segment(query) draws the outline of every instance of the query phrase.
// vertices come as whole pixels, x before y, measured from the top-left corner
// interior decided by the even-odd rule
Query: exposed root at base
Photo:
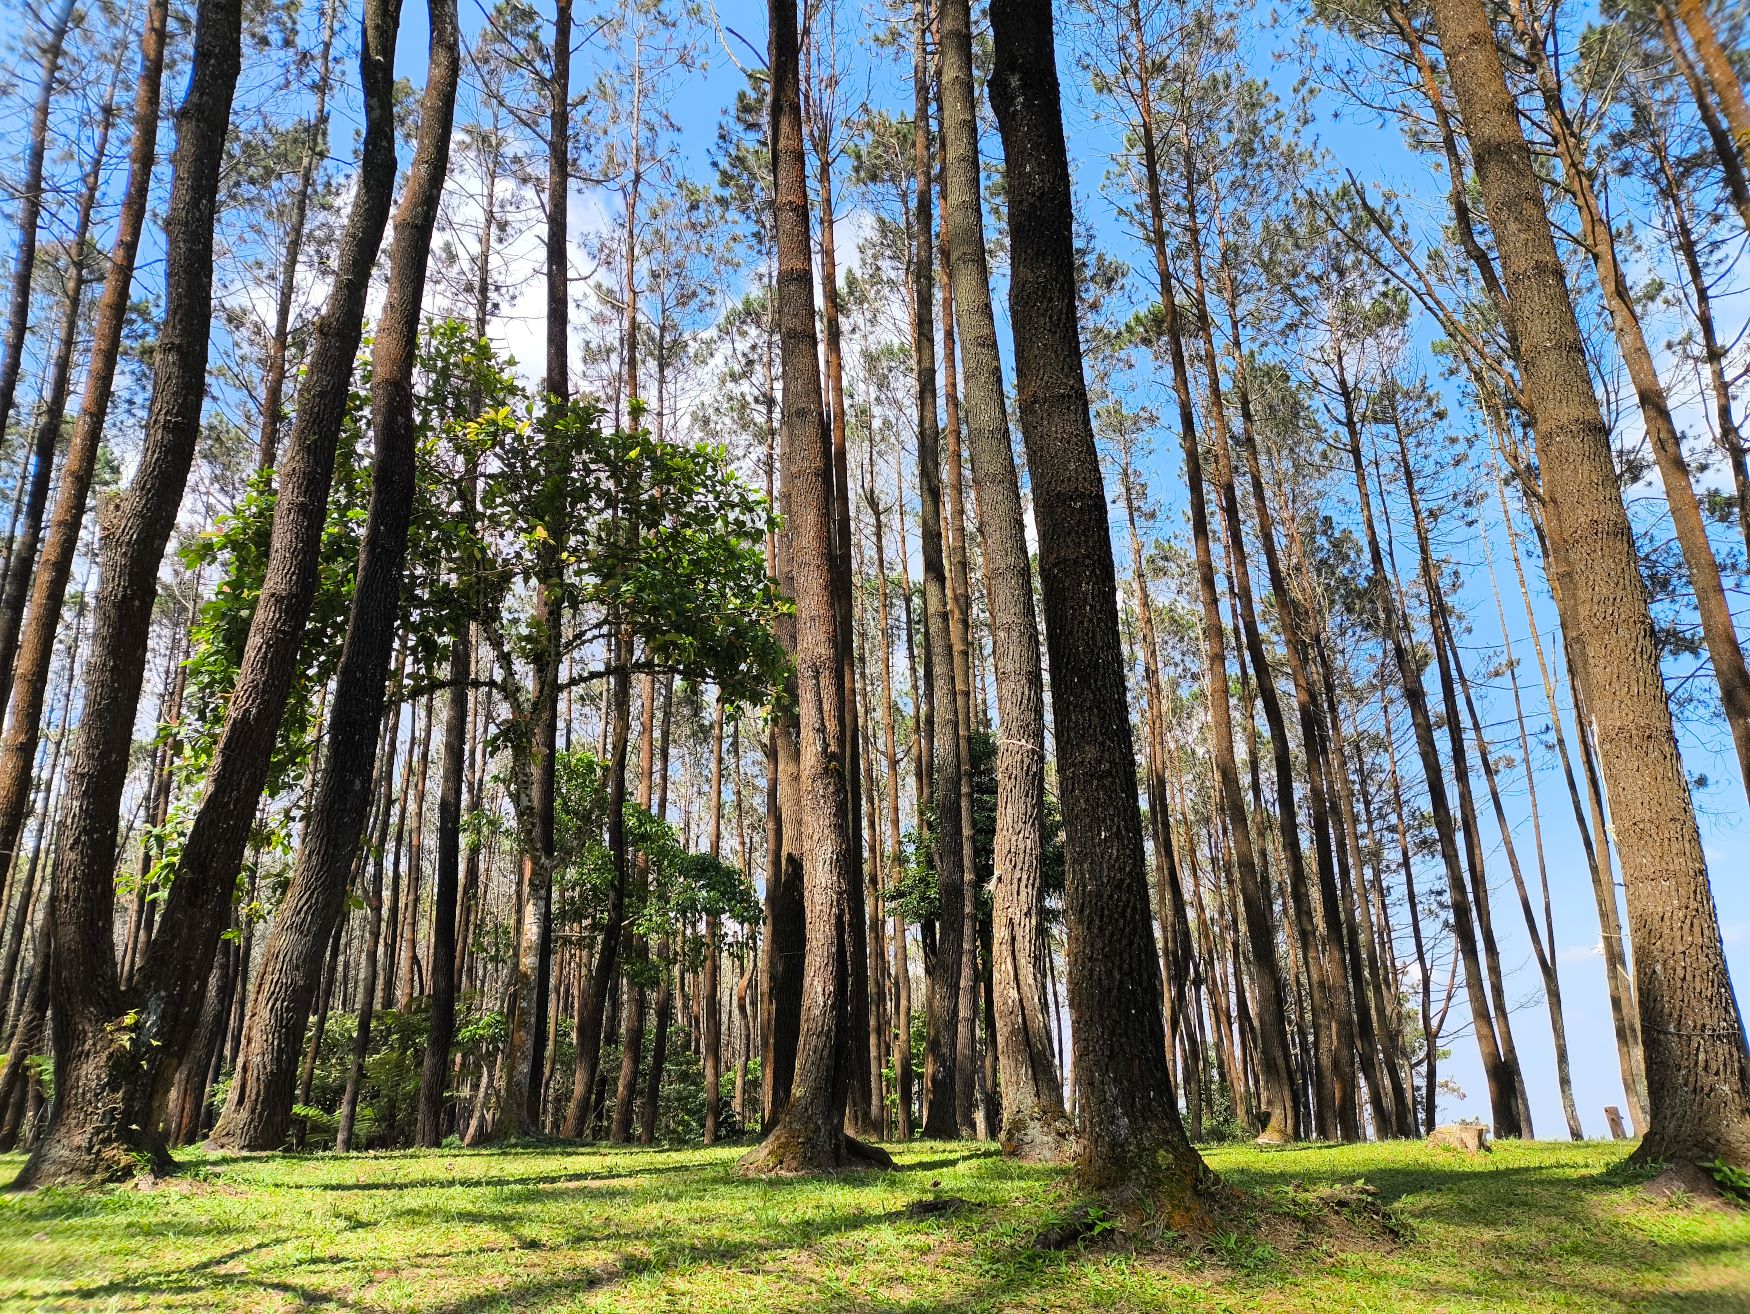
[[[1347,1250],[1390,1250],[1408,1238],[1409,1226],[1372,1185],[1361,1180],[1309,1189],[1296,1184],[1283,1193],[1254,1194],[1214,1182],[1190,1191],[1135,1185],[1085,1199],[1032,1239],[1032,1250],[1059,1251],[1095,1242],[1140,1251],[1176,1252],[1200,1262],[1231,1263],[1237,1254],[1250,1264],[1305,1252],[1319,1252],[1333,1244]]]
[[[738,1161],[735,1171],[741,1177],[829,1175],[850,1171],[895,1169],[895,1162],[884,1149],[841,1132],[834,1137],[820,1138],[806,1137],[780,1123],[766,1138]]]

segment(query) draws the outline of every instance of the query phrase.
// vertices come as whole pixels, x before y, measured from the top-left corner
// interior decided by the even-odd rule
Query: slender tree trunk
[[[1652,105],[1644,107],[1648,128],[1648,137],[1657,167],[1658,186],[1672,220],[1672,232],[1690,284],[1694,317],[1699,334],[1715,411],[1715,441],[1725,455],[1732,476],[1740,534],[1750,550],[1750,452],[1734,414],[1731,382],[1727,378],[1727,353],[1719,339],[1707,274],[1703,267],[1685,199],[1670,157],[1664,130]]]
[[[926,1043],[923,1135],[951,1140],[960,1134],[956,1106],[959,968],[963,950],[963,850],[959,808],[942,801],[959,799],[962,769],[955,705],[947,573],[944,559],[935,355],[932,195],[934,184],[928,131],[917,131],[915,141],[912,289],[914,363],[918,396],[917,448],[923,576],[923,697],[919,706],[924,788],[919,799],[920,810],[929,817],[929,834],[940,894],[935,955],[926,962]],[[914,6],[913,61],[916,124],[931,123],[930,69],[926,54],[929,18],[921,2]]]
[[[44,159],[49,139],[49,119],[66,38],[72,23],[74,0],[60,0],[45,16],[45,31],[39,54],[41,70],[24,155],[23,175],[19,189],[19,210],[15,226],[18,240],[8,292],[8,314],[0,353],[0,434],[9,428],[27,338],[40,215],[43,196]],[[24,568],[28,574],[29,559],[14,553],[6,570],[9,577]]]
[[[329,120],[327,105],[332,76],[332,47],[341,6],[337,0],[328,0],[312,112],[307,122],[297,184],[287,222],[287,241],[276,301],[274,330],[270,339],[258,437],[258,468],[265,470],[277,463],[293,304],[297,294],[303,244],[306,234],[308,207],[318,165],[326,151]]]
[[[1527,58],[1536,73],[1552,135],[1563,165],[1563,181],[1579,212],[1583,242],[1592,260],[1622,359],[1634,390],[1665,493],[1674,531],[1685,562],[1744,788],[1750,794],[1750,677],[1669,402],[1637,312],[1633,292],[1619,258],[1615,232],[1604,211],[1584,145],[1565,105],[1557,73],[1544,55],[1544,33],[1519,0],[1512,0],[1511,8]],[[1710,38],[1712,29],[1698,0],[1678,0],[1678,9],[1694,38],[1698,24]],[[1719,57],[1741,110],[1744,98],[1729,64]],[[1733,130],[1750,140],[1750,110]],[[1709,68],[1709,78],[1718,87],[1715,69]],[[1708,54],[1698,38],[1705,66]]]
[[[853,846],[844,773],[843,715],[837,613],[833,604],[832,471],[822,433],[824,424],[814,323],[814,293],[798,70],[797,12],[791,0],[774,0],[770,6],[771,128],[778,265],[777,313],[782,346],[783,410],[781,429],[784,516],[796,610],[794,659],[798,694],[800,815],[790,814],[785,826],[800,823],[805,921],[804,985],[795,1072],[789,1099],[761,1145],[740,1161],[743,1174],[833,1170],[850,1160],[891,1166],[885,1153],[852,1140],[843,1129],[853,1070],[850,1017],[851,920],[861,901],[848,851]]]
[[[1652,6],[1661,37],[1689,89],[1699,117],[1703,122],[1724,177],[1728,191],[1747,231],[1750,231],[1750,172],[1746,167],[1745,158],[1750,149],[1734,139],[1721,117],[1702,73],[1691,57],[1680,34],[1670,4],[1661,2]]]
[[[1740,157],[1750,154],[1750,106],[1731,55],[1720,40],[1703,0],[1672,0],[1675,13],[1694,46],[1701,69],[1723,115]]]
[[[116,232],[93,332],[90,366],[42,552],[31,576],[30,604],[9,692],[8,719],[0,750],[0,870],[9,869],[26,821],[43,710],[65,594],[79,542],[131,298],[132,275],[149,197],[156,149],[168,0],[150,0],[141,41],[140,71],[135,92],[128,178],[116,221]]]
[[[718,1139],[721,1116],[721,1088],[722,1054],[720,994],[721,922],[719,914],[710,913],[706,920],[702,989],[703,1025],[703,1071],[705,1086],[705,1116],[703,1137],[705,1144],[713,1144]],[[713,859],[719,858],[721,846],[724,704],[719,690],[711,740],[712,752],[711,791],[708,850]]]
[[[86,279],[88,234],[105,164],[122,62],[117,60],[101,111],[90,165],[86,172],[68,249],[73,253],[65,273],[56,347],[28,452],[28,470],[23,506],[15,510],[11,524],[16,535],[0,591],[0,692],[11,689],[25,603],[37,556],[54,463],[54,455],[62,435],[75,344],[78,339]],[[0,887],[4,886],[5,870],[0,867]],[[4,431],[4,414],[0,411],[0,431]]]

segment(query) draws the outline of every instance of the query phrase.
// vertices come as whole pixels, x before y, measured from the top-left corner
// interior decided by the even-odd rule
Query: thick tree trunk
[[[1537,409],[1533,417],[1550,534],[1576,584],[1563,598],[1565,627],[1581,651],[1583,676],[1608,778],[1628,900],[1646,1051],[1651,1123],[1636,1154],[1643,1162],[1726,1159],[1740,1167],[1750,1165],[1750,1059],[1727,969],[1701,841],[1662,683],[1653,629],[1604,425],[1536,173],[1505,78],[1489,17],[1478,0],[1433,0],[1432,6],[1501,255],[1503,277],[1521,342],[1540,344],[1523,355],[1524,390]]]
[[[378,321],[372,356],[373,485],[354,591],[327,721],[328,756],[318,778],[301,849],[263,959],[229,1108],[213,1138],[233,1148],[273,1148],[283,1141],[299,1035],[314,992],[321,953],[340,910],[367,816],[400,595],[412,499],[415,449],[411,392],[415,339],[440,191],[447,166],[459,57],[454,0],[430,0],[429,69],[414,156],[398,210],[391,249],[388,293]]]
[[[1011,321],[1015,327],[1019,414],[1034,492],[1066,839],[1066,916],[1083,1181],[1095,1188],[1138,1187],[1161,1195],[1181,1221],[1216,1180],[1185,1138],[1173,1096],[1160,998],[1161,980],[1150,925],[1146,871],[1104,489],[1089,413],[1078,332],[1071,192],[1063,132],[1049,0],[997,0],[991,9],[996,54],[990,86],[1010,170]]]
[[[1029,553],[1005,404],[983,228],[968,0],[946,0],[941,10],[944,206],[961,350],[964,415],[984,557],[985,592],[990,614],[1000,729],[997,752],[997,811],[992,898],[994,1038],[1002,1099],[1001,1141],[1006,1152],[1030,1159],[1053,1160],[1066,1153],[1072,1132],[1063,1108],[1061,1083],[1049,1045],[1045,992],[1046,943],[1041,889],[1044,792],[1043,687]]]
[[[18,1179],[26,1185],[127,1177],[139,1171],[142,1154],[152,1168],[169,1168],[152,1099],[156,1027],[117,1026],[133,1007],[120,988],[113,948],[113,883],[120,802],[143,674],[158,568],[177,513],[199,429],[209,342],[214,211],[226,129],[240,62],[241,10],[236,0],[205,0],[196,11],[191,82],[178,118],[178,142],[166,225],[166,305],[154,365],[153,393],[138,471],[106,537],[91,647],[85,670],[85,705],[63,805],[51,906],[55,943],[57,1099],[49,1126]]]

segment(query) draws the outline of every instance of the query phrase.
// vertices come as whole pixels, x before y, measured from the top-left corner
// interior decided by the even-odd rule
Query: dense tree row
[[[1076,1159],[1086,1184],[1192,1207],[1213,1183],[1194,1142],[1418,1136],[1434,1127],[1454,1048],[1475,1046],[1496,1135],[1534,1135],[1525,1054],[1550,1044],[1567,1134],[1583,1132],[1565,1013],[1556,926],[1587,936],[1594,911],[1556,907],[1551,874],[1571,854],[1589,875],[1627,1113],[1646,1162],[1750,1164],[1750,1069],[1697,814],[1750,779],[1750,682],[1733,605],[1750,547],[1738,256],[1750,234],[1742,19],[1699,0],[1612,5],[1602,27],[1560,0],[1318,0],[1294,42],[1292,88],[1252,53],[1280,32],[1223,0],[919,1],[874,13],[772,0],[766,52],[695,11],[644,0],[583,13],[507,0],[479,19],[429,0],[424,51],[405,50],[401,0],[260,13],[235,1],[53,4],[19,14],[10,278],[0,350],[0,464],[11,505],[0,585],[0,1013],[0,1146],[29,1148],[24,1184],[169,1171],[171,1148],[755,1138],[747,1173],[885,1165],[884,1139],[984,1137],[1027,1159]],[[1315,142],[1317,105],[1393,123],[1422,181],[1402,195]],[[752,64],[709,147],[674,116],[717,56]],[[1716,740],[1735,784],[1691,780]],[[1514,980],[1521,923],[1542,1008]],[[1067,144],[1066,100],[1092,125]]]

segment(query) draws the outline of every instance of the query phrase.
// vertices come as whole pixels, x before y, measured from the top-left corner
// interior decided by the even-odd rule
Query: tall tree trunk
[[[843,717],[837,615],[833,600],[832,471],[826,447],[814,321],[813,278],[798,69],[797,13],[793,0],[773,0],[770,6],[771,130],[778,268],[777,307],[783,374],[781,437],[784,517],[796,609],[794,660],[798,693],[800,814],[786,817],[786,827],[800,823],[805,921],[804,985],[795,1072],[789,1098],[763,1142],[738,1165],[744,1174],[834,1170],[853,1158],[864,1163],[892,1165],[885,1153],[847,1137],[843,1124],[853,1072],[850,1017],[851,922],[861,902],[849,855],[852,844],[844,770]]]
[[[1150,927],[1146,867],[1117,612],[1117,596],[1104,489],[1088,406],[1078,330],[1070,180],[1063,133],[1049,0],[996,0],[991,11],[996,53],[990,87],[1007,158],[1027,165],[1010,171],[1011,321],[1015,327],[1019,414],[1034,494],[1065,826],[1069,990],[1082,1137],[1079,1164],[1083,1181],[1094,1188],[1142,1186],[1189,1213],[1216,1179],[1185,1139],[1172,1090],[1160,996],[1161,977]]]
[[[78,546],[131,299],[132,276],[150,191],[156,148],[168,0],[149,0],[141,42],[140,71],[135,92],[128,178],[116,220],[116,231],[92,337],[90,363],[43,549],[32,574],[28,624],[23,631],[9,693],[7,725],[0,746],[0,870],[9,869],[27,818],[42,716],[65,594]]]
[[[1532,399],[1549,532],[1577,586],[1563,596],[1565,626],[1582,654],[1582,675],[1609,783],[1628,900],[1646,1052],[1651,1122],[1635,1155],[1644,1162],[1725,1160],[1750,1166],[1750,1061],[1724,955],[1701,842],[1660,674],[1655,638],[1610,449],[1538,178],[1508,89],[1489,17],[1478,0],[1433,0],[1432,6],[1500,253],[1503,276],[1521,342],[1540,344],[1522,360],[1525,393]]]
[[[358,1103],[363,1085],[365,1062],[369,1054],[383,926],[383,870],[393,792],[396,739],[387,723],[383,728],[377,756],[377,773],[382,785],[376,798],[374,827],[367,858],[370,868],[370,884],[366,898],[367,921],[365,950],[360,977],[354,1037],[347,1077],[339,1110],[335,1150],[345,1154],[353,1148]],[[421,1123],[424,1119],[424,1092],[422,1083]]]
[[[1634,986],[1624,946],[1615,882],[1611,874],[1609,838],[1601,824],[1597,827],[1602,844],[1594,841],[1571,761],[1568,740],[1526,579],[1504,486],[1497,473],[1496,490],[1502,509],[1510,552],[1545,695],[1549,718],[1594,892],[1599,921],[1607,985],[1626,1105],[1637,1134],[1646,1127],[1645,1066]]]
[[[460,866],[461,822],[464,764],[468,754],[469,684],[473,672],[469,622],[462,620],[452,641],[437,817],[437,850],[434,883],[432,938],[429,956],[429,1030],[422,1067],[416,1144],[435,1148],[443,1139],[442,1120],[455,1024],[456,992],[456,916]],[[471,480],[464,474],[464,519],[472,520]]]
[[[1043,688],[1030,560],[1005,403],[984,236],[968,0],[946,0],[941,10],[944,207],[960,343],[965,423],[984,558],[984,581],[991,622],[1000,730],[996,760],[997,807],[992,898],[994,1037],[1002,1102],[1004,1152],[1035,1160],[1056,1160],[1067,1152],[1071,1130],[1063,1109],[1060,1081],[1047,1037],[1042,872],[1044,785]]]
[[[705,1087],[705,1113],[703,1139],[706,1144],[714,1144],[718,1136],[721,1116],[721,1082],[722,1056],[720,991],[721,917],[712,912],[706,920],[702,989],[703,1025],[703,1072]],[[714,716],[711,744],[712,758],[708,852],[713,859],[719,858],[721,847],[724,704],[720,690]]]
[[[902,842],[900,814],[901,782],[896,744],[891,642],[889,627],[889,586],[881,505],[874,492],[872,471],[867,497],[872,516],[876,561],[878,624],[881,651],[883,754],[887,784],[886,799],[889,854],[896,863]],[[908,932],[903,911],[895,902],[892,915],[894,1001],[893,1042],[898,1138],[909,1141],[913,1131],[913,1087]],[[910,596],[906,596],[908,644]]]
[[[413,779],[407,814],[409,819],[406,880],[400,911],[400,927],[393,931],[402,946],[396,955],[398,975],[394,996],[396,1010],[411,1013],[417,993],[420,895],[422,891],[425,803],[429,769],[434,705],[429,695],[420,701],[416,716],[420,731],[416,744],[409,743],[413,753]]]
[[[1448,884],[1454,935],[1463,967],[1473,1026],[1489,1091],[1495,1134],[1504,1137],[1522,1136],[1514,1077],[1502,1054],[1490,1002],[1471,890],[1466,881],[1458,839],[1420,668],[1413,655],[1393,576],[1388,569],[1374,522],[1353,387],[1343,371],[1340,353],[1336,378],[1355,486],[1372,573],[1375,601],[1405,696]]]
[[[1683,41],[1670,5],[1660,0],[1653,7],[1661,38],[1689,89],[1698,114],[1707,132],[1723,174],[1728,192],[1746,229],[1750,232],[1750,169],[1746,168],[1745,157],[1750,154],[1750,149],[1734,139],[1721,117],[1701,70],[1697,68]]]
[[[1720,40],[1703,0],[1671,0],[1675,13],[1694,46],[1701,70],[1717,102],[1741,159],[1750,153],[1750,106],[1731,54]]]
[[[1605,212],[1583,141],[1565,106],[1558,74],[1544,54],[1545,33],[1520,0],[1512,0],[1510,7],[1526,57],[1536,73],[1550,130],[1563,166],[1562,180],[1578,209],[1582,241],[1591,258],[1626,371],[1633,386],[1665,493],[1674,532],[1684,559],[1725,716],[1735,747],[1742,785],[1750,795],[1750,677],[1670,404],[1636,309],[1634,294],[1619,258],[1616,234]],[[1696,22],[1711,36],[1711,27],[1698,0],[1679,0],[1678,7],[1694,36]],[[1721,60],[1742,109],[1743,97],[1730,66]],[[1749,110],[1736,130],[1750,137]]]
[[[117,60],[101,111],[90,165],[86,172],[68,249],[72,254],[66,272],[56,346],[28,453],[29,480],[25,482],[23,506],[16,509],[11,524],[15,537],[0,593],[0,693],[11,688],[26,597],[30,589],[50,487],[55,452],[62,435],[75,344],[78,339],[86,279],[88,234],[104,168],[122,64]],[[0,866],[0,888],[5,884],[5,870]],[[4,413],[0,411],[0,433],[5,429]]]
[[[958,792],[961,845],[961,943],[956,1011],[954,1096],[956,1121],[963,1136],[984,1135],[977,1122],[976,1095],[978,1072],[977,910],[978,877],[972,809],[972,704],[970,647],[971,610],[965,535],[962,451],[956,359],[956,315],[949,278],[945,219],[942,231],[940,291],[946,485],[943,491],[943,534],[947,573],[948,629],[958,750],[961,767]]]
[[[963,883],[971,875],[964,871],[959,800],[964,763],[960,757],[946,567],[943,552],[941,471],[936,390],[932,202],[933,182],[928,127],[931,121],[930,71],[926,55],[928,20],[922,0],[914,6],[915,176],[913,246],[914,363],[918,396],[918,457],[924,614],[924,690],[922,731],[925,793],[919,808],[934,806],[930,837],[940,896],[935,955],[926,963],[926,1049],[923,1135],[952,1140],[962,1133],[956,1108],[960,983],[964,928]]]
[[[815,50],[824,51],[826,67],[810,79],[804,107],[814,145],[820,213],[821,300],[827,412],[833,482],[833,586],[839,638],[839,669],[843,689],[841,738],[846,754],[846,784],[852,841],[850,859],[857,890],[864,888],[861,846],[862,809],[852,613],[853,591],[850,496],[836,250],[834,105],[838,84],[836,60],[827,43],[811,43],[810,63]],[[868,1058],[869,939],[859,911],[851,930],[851,1020],[854,1069],[847,1124],[850,1134],[866,1137],[874,1135],[875,1110],[870,1099],[871,1079]]]
[[[447,165],[459,59],[454,0],[429,0],[429,75],[421,103],[415,152],[397,212],[386,299],[379,317],[372,355],[373,482],[353,597],[327,721],[328,756],[317,781],[301,848],[263,957],[230,1105],[213,1138],[235,1148],[273,1148],[283,1141],[297,1042],[311,1000],[321,953],[343,905],[347,881],[365,827],[400,597],[412,500],[415,448],[411,394],[415,339],[438,202]]]
[[[1670,156],[1665,131],[1652,104],[1644,102],[1648,138],[1657,167],[1657,184],[1671,219],[1671,230],[1689,280],[1693,314],[1698,331],[1715,408],[1715,441],[1726,457],[1736,496],[1739,531],[1750,551],[1750,452],[1733,410],[1732,386],[1727,376],[1727,351],[1720,341],[1707,274],[1703,266],[1685,198]]]
[[[57,1097],[48,1129],[18,1178],[23,1185],[122,1178],[140,1171],[140,1151],[153,1168],[169,1168],[152,1101],[153,1029],[114,1025],[132,1008],[121,992],[113,949],[113,879],[120,804],[143,673],[158,568],[176,516],[199,428],[209,342],[214,210],[226,129],[240,62],[241,10],[237,0],[204,0],[196,11],[191,81],[178,118],[178,140],[166,226],[166,306],[154,364],[153,392],[138,471],[107,535],[85,680],[85,706],[63,806],[50,910],[54,937]]]
[[[275,502],[273,529],[264,583],[251,623],[236,685],[208,774],[205,795],[186,841],[164,909],[161,938],[186,921],[191,929],[180,934],[182,964],[158,963],[159,944],[148,962],[147,991],[178,988],[212,953],[271,763],[272,750],[296,665],[294,659],[314,597],[336,446],[343,422],[371,275],[391,207],[395,171],[392,70],[400,0],[388,0],[366,10],[361,49],[361,75],[368,116],[359,183],[343,237],[333,287],[318,323]],[[247,1085],[247,1073],[233,1084],[232,1108]],[[214,1137],[229,1132],[222,1118]]]

